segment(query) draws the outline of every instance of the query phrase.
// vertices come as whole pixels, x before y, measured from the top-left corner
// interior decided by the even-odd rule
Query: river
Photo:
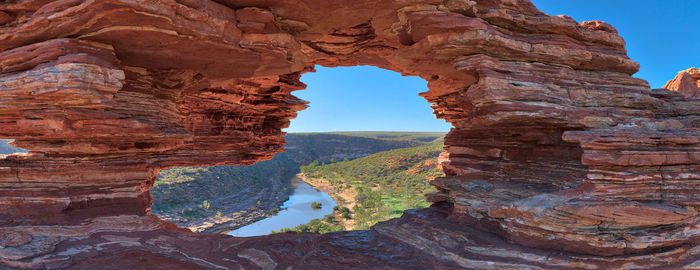
[[[329,195],[313,188],[308,184],[296,177],[291,180],[291,186],[294,190],[288,201],[285,202],[282,207],[287,209],[282,210],[275,216],[270,217],[232,231],[228,232],[229,236],[244,237],[267,235],[273,230],[278,231],[284,228],[290,228],[307,223],[313,219],[320,219],[327,215],[332,213],[334,208],[337,204]],[[323,205],[321,209],[311,209],[311,202],[319,202]]]

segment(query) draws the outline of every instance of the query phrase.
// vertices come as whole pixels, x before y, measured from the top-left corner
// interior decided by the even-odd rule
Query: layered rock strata
[[[148,268],[148,263],[177,268],[258,268],[353,267],[513,269],[571,268],[581,269],[634,268],[696,269],[700,263],[698,186],[700,175],[700,100],[684,91],[651,90],[646,81],[631,77],[640,67],[626,56],[625,42],[611,25],[598,21],[578,23],[569,17],[545,15],[526,0],[290,1],[244,0],[195,1],[87,0],[23,0],[0,3],[0,137],[13,138],[15,145],[31,151],[0,158],[0,264],[20,268]],[[218,235],[197,235],[178,229],[150,215],[150,189],[158,171],[169,167],[252,163],[272,157],[284,144],[281,131],[306,103],[290,94],[305,87],[298,79],[316,65],[331,66],[371,65],[427,79],[430,90],[421,95],[434,105],[435,114],[455,126],[447,137],[443,166],[448,176],[433,183],[441,191],[428,197],[435,205],[428,209],[409,211],[404,217],[381,224],[368,231],[335,233],[327,235],[291,234],[242,239]],[[684,87],[695,72],[690,71],[676,84]]]
[[[668,81],[664,88],[675,91],[681,92],[685,97],[690,98],[700,98],[700,69],[696,68],[691,68],[681,72],[672,80]]]

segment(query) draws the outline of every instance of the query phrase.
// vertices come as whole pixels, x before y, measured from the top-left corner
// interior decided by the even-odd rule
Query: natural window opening
[[[343,230],[364,230],[379,222],[398,217],[406,210],[430,206],[423,195],[437,191],[428,182],[444,174],[437,158],[443,150],[443,138],[450,126],[442,120],[436,119],[429,105],[418,93],[427,91],[427,82],[417,77],[403,77],[398,73],[373,67],[360,66],[348,68],[329,68],[317,67],[317,72],[304,74],[301,80],[309,86],[306,91],[294,92],[296,96],[310,102],[310,108],[300,113],[287,130],[285,152],[279,153],[272,159],[247,166],[222,166],[177,168],[161,171],[151,192],[154,198],[151,212],[164,219],[197,232],[210,233],[226,233],[236,236],[251,236],[290,231],[324,233]]]

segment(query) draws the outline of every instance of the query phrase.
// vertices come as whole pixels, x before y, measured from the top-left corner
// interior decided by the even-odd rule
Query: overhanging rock
[[[14,138],[14,144],[31,152],[0,157],[0,267],[97,269],[184,268],[238,269],[377,268],[570,269],[651,268],[696,269],[700,266],[700,99],[683,91],[652,90],[646,81],[631,77],[640,67],[626,56],[625,43],[612,26],[598,21],[578,23],[566,16],[547,16],[525,0],[362,0],[344,1],[310,0],[161,0],[19,0],[0,3],[0,137]],[[158,171],[169,167],[246,164],[268,159],[284,148],[283,129],[307,103],[290,94],[305,87],[298,79],[316,65],[330,66],[371,65],[427,79],[430,91],[422,94],[432,104],[436,115],[454,126],[446,138],[443,168],[449,176],[432,182],[441,191],[428,197],[435,204],[428,209],[410,210],[403,217],[378,224],[370,230],[325,234],[287,234],[250,238],[193,234],[150,216],[150,191]],[[692,71],[676,83],[685,87],[694,78]]]

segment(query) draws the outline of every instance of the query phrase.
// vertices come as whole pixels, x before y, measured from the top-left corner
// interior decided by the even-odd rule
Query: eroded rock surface
[[[700,101],[683,88],[699,82],[692,69],[665,89],[652,90],[646,81],[631,77],[640,67],[626,56],[625,43],[612,26],[598,21],[578,23],[566,16],[547,16],[525,0],[358,0],[354,1],[182,0],[147,1],[137,0],[19,0],[0,3],[0,137],[15,138],[14,145],[31,150],[26,154],[14,154],[0,158],[0,265],[20,268],[135,269],[156,265],[168,268],[251,268],[278,269],[319,267],[424,269],[439,268],[513,269],[576,268],[582,269],[635,268],[697,269],[700,265],[700,194]],[[436,115],[455,126],[446,139],[442,165],[448,176],[433,183],[441,191],[428,197],[436,204],[428,209],[410,211],[401,218],[379,224],[369,231],[342,232],[325,235],[289,234],[242,239],[219,235],[199,235],[181,230],[150,215],[150,189],[159,170],[170,167],[252,163],[271,158],[284,144],[281,131],[306,103],[290,94],[305,87],[298,79],[317,64],[328,66],[371,65],[427,79],[430,90],[422,94],[433,106]]]
[[[685,97],[690,98],[700,98],[700,69],[696,68],[692,68],[678,73],[677,77],[667,83],[664,88],[675,91],[681,92]]]

